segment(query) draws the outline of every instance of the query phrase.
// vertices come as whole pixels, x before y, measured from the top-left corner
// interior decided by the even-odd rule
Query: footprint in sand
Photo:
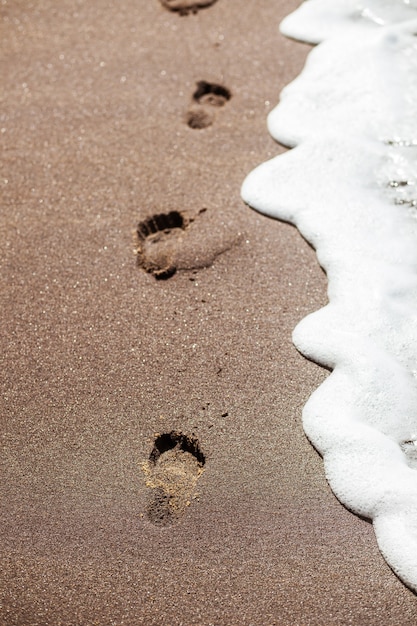
[[[146,485],[149,490],[149,501],[147,509],[147,517],[154,524],[164,526],[174,523],[185,511],[195,496],[195,488],[198,480],[204,469],[205,457],[201,450],[197,438],[176,431],[172,431],[157,436],[151,453],[148,462],[144,463],[142,468],[146,477]]]
[[[213,221],[210,217],[209,212],[205,207],[197,211],[172,211],[165,213],[154,214],[139,223],[136,231],[135,250],[138,266],[152,275],[158,280],[165,280],[171,277],[178,271],[188,272],[210,267],[218,256],[240,243],[240,235],[232,237],[219,236],[212,228]]]
[[[138,245],[136,251],[139,266],[149,273],[153,274],[158,279],[167,279],[176,272],[175,257],[176,249],[181,241],[181,236],[187,227],[190,220],[183,214],[177,211],[172,211],[168,213],[154,215],[139,223],[137,230]]]
[[[205,8],[215,3],[218,0],[160,0],[163,6],[172,11],[176,11],[181,15],[187,15],[190,13],[197,13],[199,9]]]
[[[229,89],[219,84],[211,83],[204,81],[197,82],[197,88],[192,97],[194,103],[187,112],[186,117],[186,122],[189,127],[193,129],[202,129],[208,127],[214,122],[215,116],[215,110],[224,106],[231,97],[231,93]]]

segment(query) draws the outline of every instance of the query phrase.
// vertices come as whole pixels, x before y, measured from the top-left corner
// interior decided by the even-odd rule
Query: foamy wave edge
[[[372,519],[379,547],[388,564],[404,583],[417,593],[417,142],[417,1],[369,0],[364,5],[352,0],[309,0],[283,22],[280,29],[290,37],[316,44],[301,75],[283,91],[280,103],[267,119],[272,136],[293,149],[259,166],[245,180],[242,187],[243,200],[256,210],[292,223],[313,246],[328,278],[329,305],[300,322],[293,334],[294,344],[309,358],[334,370],[310,398],[303,411],[303,424],[307,436],[322,455],[329,484],[339,500],[353,512]]]

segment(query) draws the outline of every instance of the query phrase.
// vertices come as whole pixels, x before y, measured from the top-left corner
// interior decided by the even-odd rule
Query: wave
[[[269,114],[268,127],[274,139],[292,149],[259,166],[244,181],[241,194],[246,204],[266,214],[293,223],[316,250],[318,260],[327,274],[329,305],[305,318],[293,332],[294,343],[305,356],[334,370],[328,378],[313,394],[302,412],[305,432],[324,460],[326,477],[337,498],[352,511],[373,520],[378,545],[386,561],[404,583],[417,592],[417,74],[417,0],[367,0],[363,3],[347,0],[309,0],[282,22],[281,31],[289,37],[318,45],[314,47],[300,76],[283,90],[278,106]]]

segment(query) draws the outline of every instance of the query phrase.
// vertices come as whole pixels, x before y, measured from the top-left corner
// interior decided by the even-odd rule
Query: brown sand
[[[238,192],[244,177],[254,166],[281,150],[266,133],[265,118],[283,86],[299,72],[309,48],[278,36],[277,24],[296,2],[220,0],[194,15],[168,11],[158,0],[86,1],[4,0],[1,5],[2,96],[2,284],[1,367],[2,375],[1,600],[1,625],[245,625],[416,624],[417,599],[391,572],[378,551],[371,525],[348,512],[336,501],[325,481],[321,460],[302,433],[301,407],[327,374],[298,355],[290,340],[297,321],[326,302],[326,282],[312,252],[293,227],[270,220],[244,207]],[[211,90],[193,99],[199,80],[231,90],[231,98],[215,104]],[[146,248],[146,268],[172,276],[161,281],[138,266],[133,250]],[[149,216],[177,212],[185,222],[152,226]]]

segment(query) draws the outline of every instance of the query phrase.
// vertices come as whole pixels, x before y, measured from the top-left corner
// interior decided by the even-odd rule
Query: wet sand
[[[293,227],[263,217],[242,204],[239,193],[244,177],[253,167],[282,150],[268,135],[264,121],[283,87],[300,72],[309,48],[279,36],[277,23],[297,5],[293,2],[221,0],[195,14],[179,15],[155,0],[78,2],[42,0],[35,4],[19,1],[1,4],[1,63],[2,213],[1,362],[2,382],[1,591],[0,624],[11,625],[255,625],[415,625],[417,598],[392,573],[378,552],[371,524],[351,514],[337,502],[325,481],[321,459],[302,433],[301,416],[303,404],[328,373],[301,357],[291,343],[291,331],[299,320],[326,303],[326,281],[313,252]]]

